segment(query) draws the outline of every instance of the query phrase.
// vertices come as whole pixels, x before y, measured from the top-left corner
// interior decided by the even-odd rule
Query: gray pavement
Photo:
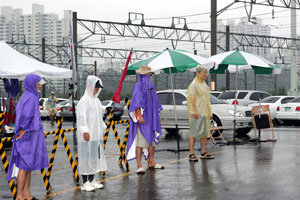
[[[274,200],[285,199],[299,199],[300,195],[299,169],[300,159],[300,137],[299,128],[289,127],[276,127],[274,136],[279,140],[275,143],[248,144],[232,146],[227,146],[208,144],[208,151],[215,154],[215,160],[201,160],[191,164],[188,159],[189,152],[185,151],[175,154],[165,150],[170,149],[177,149],[176,140],[165,140],[165,131],[156,152],[156,161],[164,165],[165,170],[147,171],[145,175],[135,175],[136,161],[129,162],[131,168],[130,172],[120,169],[118,164],[119,152],[112,130],[109,135],[106,151],[107,160],[109,169],[104,176],[98,175],[95,179],[103,181],[104,189],[91,192],[82,192],[75,182],[69,162],[66,155],[65,149],[60,139],[50,182],[53,190],[47,194],[39,171],[33,172],[31,186],[32,194],[41,199],[121,199],[227,199],[258,199],[270,199]],[[0,164],[0,199],[11,199],[9,187],[6,181],[2,164]],[[180,131],[182,137],[180,144],[182,149],[188,149],[188,131]],[[69,133],[65,133],[74,158],[76,149],[73,144],[73,136]],[[52,148],[54,136],[48,136],[47,141],[49,156]],[[118,124],[117,129],[121,138],[123,138],[126,126]],[[44,122],[44,131],[53,130],[48,122]],[[68,128],[72,127],[72,122],[64,122],[63,128]],[[262,137],[270,136],[270,131],[262,130]],[[224,136],[228,138],[232,137],[232,132],[225,132]],[[11,150],[7,150],[8,158]],[[254,136],[253,130],[249,135]],[[144,167],[148,164],[143,161]],[[195,153],[200,154],[197,149]]]

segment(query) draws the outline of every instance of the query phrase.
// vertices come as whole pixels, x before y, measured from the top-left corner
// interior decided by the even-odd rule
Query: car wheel
[[[251,128],[238,128],[240,129],[236,129],[236,131],[235,131],[238,136],[244,136],[248,134],[251,130]]]
[[[215,115],[213,115],[213,122],[214,120],[217,124],[217,126],[222,126],[222,124],[219,118]],[[219,136],[219,132],[217,131],[213,131],[215,132],[212,132],[212,136],[214,137],[218,137]],[[218,131],[222,132],[221,133],[224,131],[222,129]]]

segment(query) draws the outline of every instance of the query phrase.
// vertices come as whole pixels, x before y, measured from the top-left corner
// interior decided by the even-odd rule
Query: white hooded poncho
[[[106,127],[105,123],[103,122],[101,104],[100,100],[97,98],[101,90],[100,87],[98,93],[94,95],[94,90],[96,82],[99,81],[102,86],[102,80],[95,76],[88,76],[87,79],[85,92],[83,96],[80,100],[77,105],[77,113],[76,111],[77,119],[77,129],[78,151],[78,166],[79,174],[85,175],[94,174],[98,172],[107,170],[107,166],[105,157],[103,141],[103,134]],[[85,141],[83,136],[85,132],[89,133],[90,137],[89,142]]]

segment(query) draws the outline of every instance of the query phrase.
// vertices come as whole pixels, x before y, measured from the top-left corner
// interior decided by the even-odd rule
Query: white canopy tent
[[[15,50],[3,41],[0,41],[0,78],[10,78],[19,79],[23,80],[27,75],[32,73],[37,74],[44,78],[56,79],[71,78],[72,76],[72,71],[69,69],[61,68],[46,64],[39,61],[31,58],[22,54]]]

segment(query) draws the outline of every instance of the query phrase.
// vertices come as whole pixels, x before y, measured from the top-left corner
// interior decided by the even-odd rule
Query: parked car
[[[294,96],[271,96],[267,97],[262,100],[261,101],[261,105],[265,105],[269,107],[272,120],[274,121],[278,121],[276,120],[275,119],[275,115],[277,111],[279,111],[280,106],[285,104],[289,102],[295,98]],[[252,107],[257,106],[260,104],[258,103],[248,104],[249,109],[252,109]]]
[[[48,116],[48,111],[46,107],[46,104],[48,100],[48,98],[41,98],[39,99],[39,103],[40,113],[42,118],[47,118]],[[58,113],[57,111],[57,116],[60,116],[60,107],[61,107],[60,103],[63,102],[69,101],[68,99],[62,98],[57,98],[58,100],[57,107]]]
[[[299,125],[300,123],[300,97],[297,97],[295,98],[289,102],[283,105],[279,106],[279,111],[276,112],[275,117],[278,120],[283,122],[284,123],[292,122],[295,124]]]
[[[6,97],[0,97],[0,111],[5,112],[6,111],[7,99]]]
[[[259,99],[263,99],[269,96],[271,96],[270,94],[262,91],[250,90],[237,90],[237,102],[235,102],[235,91],[233,90],[224,91],[224,92],[218,96],[218,99],[224,100],[226,102],[230,104],[234,104],[236,103],[238,105],[247,106],[252,103],[255,103],[259,101]]]
[[[113,103],[113,101],[111,100],[103,100],[105,101],[101,101],[102,107],[102,109],[103,117],[105,117],[105,119],[107,115],[106,108],[111,107],[111,106]]]
[[[223,126],[225,130],[233,130],[234,110],[234,105],[228,104],[219,99],[212,95],[210,97],[213,115],[213,120],[216,122],[218,126]],[[157,94],[163,109],[160,113],[162,128],[166,128],[166,131],[171,132],[175,130],[175,123],[174,108],[172,94],[172,90],[166,90],[162,91],[157,91]],[[174,90],[177,120],[178,125],[179,129],[189,129],[188,113],[187,108],[187,102],[186,98],[187,94],[187,90]],[[250,132],[253,126],[252,121],[251,112],[247,106],[237,106],[236,121],[236,133],[240,135],[245,135]]]
[[[0,141],[2,138],[13,137],[15,135],[14,130],[14,126],[8,125],[1,125],[0,137]],[[7,142],[7,141],[3,143],[5,149],[6,148],[12,147],[12,141]]]
[[[210,91],[210,94],[218,98],[219,95],[222,94],[222,91]]]
[[[65,119],[69,119],[73,118],[73,106],[71,102],[67,102],[69,103],[66,103],[66,105],[62,105],[60,108],[60,116],[64,118]],[[76,109],[78,101],[76,100],[74,100],[75,106],[75,118],[76,116]]]
[[[112,119],[116,120],[120,120],[122,116],[124,113],[124,107],[126,106],[124,101],[121,101],[120,104],[118,104],[110,100],[105,100],[101,102],[102,106],[102,109],[103,117],[106,118],[108,113],[110,112],[113,107],[114,109],[114,118]],[[107,109],[107,113],[106,111]]]

